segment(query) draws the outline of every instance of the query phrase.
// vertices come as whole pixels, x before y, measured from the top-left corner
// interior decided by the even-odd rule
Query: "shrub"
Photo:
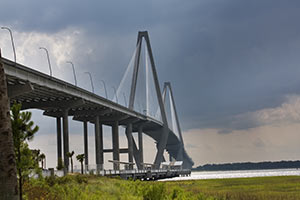
[[[143,196],[144,200],[161,200],[166,199],[166,189],[164,184],[159,183],[155,183],[156,184],[146,185],[146,187],[144,187],[143,194],[144,194]]]

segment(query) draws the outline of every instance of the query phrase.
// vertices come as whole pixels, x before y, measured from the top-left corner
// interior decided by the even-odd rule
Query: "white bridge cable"
[[[121,104],[125,106],[126,107],[128,107],[130,95],[131,87],[131,83],[133,71],[134,62],[137,50],[137,47],[136,47],[130,61],[119,85],[117,89],[117,91],[115,95],[114,93],[113,101],[116,101],[117,97],[120,105]]]
[[[149,113],[149,63],[148,52],[146,46],[145,47],[145,64],[146,70],[145,68],[146,74],[146,114],[148,117]]]
[[[137,82],[134,100],[134,110],[140,113],[145,114],[146,114],[146,91],[145,93],[146,88],[145,75],[146,77],[145,66],[145,59],[144,50],[141,45],[140,53],[138,70],[137,81]],[[142,44],[143,46],[143,43]]]
[[[180,141],[181,139],[179,131],[178,125],[176,120],[175,111],[174,103],[171,96],[170,92],[169,90],[169,95],[170,107],[171,115],[172,129],[175,134],[178,138]]]
[[[133,109],[138,112],[153,118],[159,121],[162,121],[161,114],[154,81],[154,77],[152,71],[152,66],[150,60],[149,52],[147,50],[146,42],[143,42],[140,48],[140,54],[136,87],[134,101]],[[128,107],[131,89],[134,67],[135,59],[137,55],[139,45],[137,45],[135,50],[128,65],[115,94],[114,95],[113,100],[115,103],[118,98],[118,103],[127,107]]]
[[[162,121],[160,109],[157,95],[156,90],[153,73],[152,72],[152,67],[150,60],[149,51],[148,53],[147,48],[145,45],[145,51],[146,59],[145,57],[146,64],[145,62],[146,68],[146,79],[147,87],[146,85],[147,103],[147,112],[149,116],[159,121]]]

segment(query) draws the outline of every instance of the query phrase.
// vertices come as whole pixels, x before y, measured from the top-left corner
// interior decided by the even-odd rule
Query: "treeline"
[[[276,162],[261,162],[255,163],[251,162],[239,163],[235,163],[215,164],[207,164],[202,166],[198,166],[198,167],[191,169],[194,171],[217,171],[236,170],[250,170],[269,169],[275,169],[294,168],[300,168],[300,161],[278,161]]]

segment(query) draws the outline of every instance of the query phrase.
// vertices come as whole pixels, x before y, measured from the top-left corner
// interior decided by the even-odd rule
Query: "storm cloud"
[[[178,0],[154,1],[140,1],[136,0],[122,1],[61,1],[55,0],[50,2],[36,0],[20,1],[13,0],[0,3],[0,24],[13,28],[19,61],[40,71],[48,74],[45,59],[37,47],[46,45],[50,50],[50,56],[53,61],[54,76],[73,83],[73,77],[65,61],[70,60],[74,63],[78,71],[79,86],[90,91],[90,86],[83,72],[90,71],[94,77],[96,93],[103,96],[103,90],[100,80],[105,80],[109,88],[109,98],[113,96],[112,86],[118,86],[134,51],[138,31],[148,29],[161,86],[165,80],[171,82],[183,130],[217,129],[217,133],[231,133],[237,130],[245,130],[273,124],[273,120],[263,118],[261,113],[273,114],[276,122],[288,121],[298,123],[286,110],[291,108],[285,105],[291,105],[292,110],[297,108],[300,89],[300,55],[300,39],[299,12],[300,2],[296,0],[254,0],[250,1],[232,0],[192,0],[183,2]],[[5,57],[13,59],[8,33],[0,31],[0,46]],[[281,117],[282,113],[286,113],[286,117]],[[258,140],[257,144],[264,144]]]

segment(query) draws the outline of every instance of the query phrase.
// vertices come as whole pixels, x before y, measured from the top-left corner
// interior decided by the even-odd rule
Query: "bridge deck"
[[[135,111],[83,89],[75,86],[66,82],[13,62],[4,58],[2,58],[7,79],[9,93],[13,94],[10,98],[12,104],[15,101],[22,103],[22,109],[37,109],[44,110],[44,115],[55,117],[59,117],[63,116],[63,110],[68,109],[68,115],[73,116],[73,120],[94,122],[96,116],[100,116],[100,124],[111,125],[117,120],[121,126],[132,122],[133,132],[138,132],[139,125],[143,125],[143,132],[158,142],[161,138],[162,122],[150,117]],[[170,130],[169,136],[166,149],[173,157],[177,156],[178,151],[181,147],[180,141],[174,133]],[[192,161],[184,150],[184,167],[187,162],[188,164],[186,168],[191,168],[193,162]]]

